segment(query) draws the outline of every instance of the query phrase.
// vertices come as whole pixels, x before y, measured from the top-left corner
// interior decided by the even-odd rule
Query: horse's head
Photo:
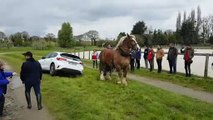
[[[140,49],[140,47],[137,42],[135,36],[131,35],[126,34],[128,35],[123,37],[122,37],[115,48],[116,49],[118,49],[120,47],[131,50],[135,50]]]
[[[127,33],[127,36],[125,40],[123,40],[127,42],[126,43],[129,49],[135,50],[140,49],[140,47],[137,42],[136,39],[136,37],[132,35],[128,35]]]

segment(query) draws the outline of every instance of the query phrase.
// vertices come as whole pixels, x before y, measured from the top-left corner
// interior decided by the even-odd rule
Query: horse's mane
[[[118,49],[118,48],[123,42],[127,37],[128,36],[125,36],[121,37],[119,41],[114,49],[114,50]],[[133,38],[134,38],[134,39],[136,42],[137,44],[136,37],[133,35],[128,35]]]

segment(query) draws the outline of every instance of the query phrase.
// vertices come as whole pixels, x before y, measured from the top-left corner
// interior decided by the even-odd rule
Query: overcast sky
[[[133,25],[138,21],[143,20],[149,27],[163,29],[163,30],[170,29],[175,29],[176,19],[178,12],[188,11],[188,12],[192,9],[196,9],[199,4],[202,12],[202,17],[213,13],[213,0],[0,0],[0,31],[10,34],[20,31],[28,31],[30,35],[38,35],[43,36],[47,33],[51,32],[57,35],[58,30],[63,22],[70,22],[73,28],[74,35],[82,34],[90,30],[96,30],[100,33],[100,37],[105,38],[113,38],[117,36],[119,32],[126,32],[130,33]]]

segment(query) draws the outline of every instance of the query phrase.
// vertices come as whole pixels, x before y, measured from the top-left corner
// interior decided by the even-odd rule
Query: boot
[[[30,93],[26,92],[25,93],[27,104],[27,108],[30,109],[32,108],[31,99]]]
[[[44,107],[42,107],[41,99],[41,95],[39,93],[36,97],[37,102],[38,110],[40,110]]]

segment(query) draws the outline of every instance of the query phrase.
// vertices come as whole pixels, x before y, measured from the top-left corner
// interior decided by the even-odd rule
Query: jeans
[[[162,59],[157,59],[158,71],[159,74],[162,70]]]
[[[3,94],[1,95],[0,96],[0,117],[3,113],[3,111],[5,100],[5,98]]]
[[[93,68],[96,68],[94,67],[98,68],[98,65],[97,60],[93,60]]]
[[[150,66],[150,70],[151,72],[154,68],[154,59],[153,59],[149,61]]]
[[[169,60],[170,73],[176,73],[176,59],[172,59],[174,60]]]
[[[191,63],[186,61],[185,62],[185,70],[186,76],[191,76],[191,67],[190,69]]]
[[[140,59],[136,59],[137,70],[138,69],[140,69]]]
[[[135,59],[131,59],[130,62],[131,71],[134,71],[135,63]]]
[[[144,58],[145,64],[145,68],[148,69],[148,60]]]

